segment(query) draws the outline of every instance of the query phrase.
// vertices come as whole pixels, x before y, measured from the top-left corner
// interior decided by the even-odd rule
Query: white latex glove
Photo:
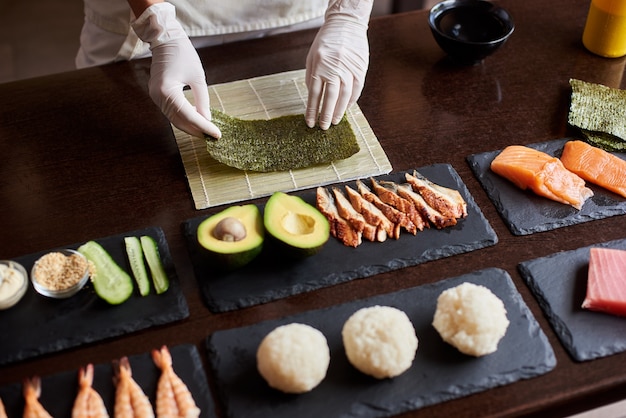
[[[140,39],[150,44],[152,56],[149,85],[149,95],[174,126],[192,135],[202,137],[204,133],[216,138],[221,138],[221,133],[218,127],[211,122],[210,104],[205,75],[200,59],[188,36],[176,18],[174,5],[165,2],[155,4],[146,9],[137,20],[132,23],[133,28]],[[186,86],[190,87],[194,97],[195,107],[185,98],[182,89]]]
[[[328,129],[330,125],[339,123],[348,107],[355,103],[362,92],[369,63],[369,48],[367,36],[368,23],[374,0],[331,0],[325,16],[325,20],[316,37],[309,51],[306,62],[306,83],[308,91],[308,98],[305,119],[308,126],[313,127],[319,119],[320,129]]]

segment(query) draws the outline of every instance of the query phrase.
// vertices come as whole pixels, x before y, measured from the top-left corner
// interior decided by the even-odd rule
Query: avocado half
[[[266,232],[283,247],[285,254],[297,258],[308,257],[320,251],[329,238],[330,234],[330,225],[326,217],[315,207],[309,204],[299,197],[281,192],[275,192],[270,198],[265,206],[263,219]]]
[[[242,267],[252,261],[262,250],[264,239],[264,233],[262,216],[256,205],[250,204],[241,206],[232,206],[220,212],[209,217],[200,223],[197,229],[197,241],[207,252],[208,256],[212,258],[219,270],[232,270]]]

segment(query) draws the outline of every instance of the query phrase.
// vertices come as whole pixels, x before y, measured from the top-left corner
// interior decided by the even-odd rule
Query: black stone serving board
[[[498,238],[455,170],[448,164],[438,164],[417,169],[435,183],[458,190],[467,202],[468,216],[453,227],[438,230],[434,228],[424,230],[414,236],[404,231],[398,240],[388,239],[383,243],[365,241],[358,248],[347,247],[332,236],[320,253],[303,260],[289,260],[270,245],[266,245],[262,253],[247,266],[229,273],[220,273],[208,261],[202,247],[198,244],[196,235],[197,227],[208,215],[189,220],[184,223],[184,230],[195,273],[204,301],[212,312],[230,311],[353,280],[479,249],[497,244]],[[315,205],[315,189],[295,193],[311,204]],[[378,179],[405,182],[403,172],[375,177]],[[354,187],[354,181],[340,184]]]
[[[622,239],[598,244],[570,251],[559,252],[549,256],[523,262],[519,264],[518,269],[539,303],[548,320],[565,348],[574,360],[579,361],[591,360],[626,351],[626,318],[611,315],[605,313],[589,311],[581,307],[586,294],[590,247],[605,247],[626,250],[626,239]]]
[[[490,164],[501,150],[467,156],[467,160],[472,170],[510,230],[515,235],[526,235],[618,215],[626,214],[626,199],[603,188],[587,182],[587,187],[593,190],[594,196],[585,203],[580,211],[568,205],[559,203],[537,195],[530,191],[522,190],[506,179],[491,171]],[[560,158],[565,143],[576,138],[565,138],[539,143],[531,144],[527,146]],[[626,160],[626,153],[613,153],[618,157]]]
[[[94,240],[100,243],[120,266],[132,275],[127,259],[123,239],[126,236],[150,235],[157,241],[162,261],[171,285],[165,293],[157,296],[152,288],[151,294],[145,297],[140,296],[136,288],[130,299],[119,305],[110,305],[98,297],[90,282],[77,294],[67,299],[54,299],[45,297],[37,293],[31,285],[22,300],[7,310],[0,311],[0,365],[30,358],[109,338],[184,319],[189,316],[188,306],[181,289],[166,239],[162,229],[154,227],[143,229]],[[29,274],[34,262],[42,255],[55,249],[43,251],[13,259],[22,264]],[[77,249],[81,243],[63,247]]]
[[[200,356],[196,347],[192,345],[181,345],[169,347],[173,360],[173,366],[176,373],[184,382],[192,394],[196,404],[201,410],[201,417],[206,418],[216,417],[215,404],[210,392]],[[40,402],[53,417],[70,417],[73,405],[78,389],[78,369],[41,377],[42,387]],[[155,365],[149,353],[145,353],[128,356],[134,380],[140,385],[146,395],[150,398],[153,408],[155,407],[156,391],[158,380],[161,372]],[[113,417],[115,398],[115,387],[113,381],[113,368],[111,363],[94,364],[94,381],[93,386],[103,399],[109,415]],[[8,417],[21,417],[24,406],[24,402],[22,394],[22,382],[17,382],[0,388],[0,396],[6,408]]]
[[[556,366],[556,359],[547,338],[517,291],[508,273],[500,269],[491,268],[430,284],[382,295],[240,328],[216,332],[207,338],[208,355],[221,402],[227,416],[231,418],[271,417],[375,417],[395,415],[547,373]],[[360,308],[375,305],[392,306],[405,311],[415,328],[420,343],[411,369],[393,379],[378,380],[361,373],[347,361],[341,337],[341,328],[350,315]],[[443,341],[431,324],[439,294],[444,290],[464,282],[471,282],[486,286],[504,302],[510,324],[495,353],[478,358],[465,355]],[[327,338],[331,354],[330,366],[326,378],[310,392],[300,395],[288,395],[270,388],[256,370],[256,351],[263,337],[277,326],[293,322],[308,324],[320,330]]]

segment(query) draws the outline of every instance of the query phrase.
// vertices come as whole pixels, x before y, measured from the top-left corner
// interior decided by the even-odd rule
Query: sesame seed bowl
[[[74,295],[84,287],[90,277],[89,264],[86,258],[77,251],[68,249],[54,251],[46,254],[41,257],[35,262],[31,271],[31,281],[35,290],[43,296],[60,299],[68,298]]]

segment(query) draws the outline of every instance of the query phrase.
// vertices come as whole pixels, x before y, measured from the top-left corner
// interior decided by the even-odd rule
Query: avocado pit
[[[216,225],[213,231],[213,236],[221,241],[230,242],[235,242],[240,241],[246,238],[247,234],[246,229],[243,223],[238,219],[234,217],[226,217],[219,221]]]
[[[239,206],[232,206],[203,220],[197,227],[197,240],[200,245],[216,270],[227,271],[242,267],[254,259],[262,250],[264,239],[263,221],[258,207],[253,204]]]

